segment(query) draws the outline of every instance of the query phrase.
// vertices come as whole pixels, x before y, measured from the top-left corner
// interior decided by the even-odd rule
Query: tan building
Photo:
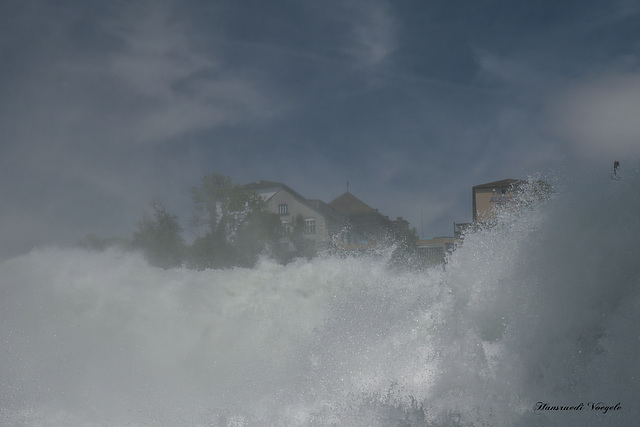
[[[478,185],[472,187],[472,222],[462,223],[458,223],[454,222],[454,235],[455,239],[462,239],[466,233],[474,230],[477,225],[492,223],[497,219],[497,213],[499,209],[509,205],[517,200],[526,203],[530,201],[547,199],[553,193],[553,189],[547,182],[540,180],[529,182],[531,181],[512,179],[506,179]],[[523,189],[527,194],[523,197]]]
[[[502,208],[510,205],[517,201],[522,202],[527,204],[536,201],[541,201],[549,198],[553,192],[553,188],[546,182],[541,180],[531,181],[511,179],[505,179],[475,186],[472,189],[473,217],[473,224],[491,222],[495,220],[498,208]],[[466,224],[456,224],[461,230]]]
[[[503,179],[505,180],[496,181],[478,185],[472,187],[473,222],[489,222],[495,219],[497,208],[509,203],[512,199],[519,186],[527,181],[512,179]]]

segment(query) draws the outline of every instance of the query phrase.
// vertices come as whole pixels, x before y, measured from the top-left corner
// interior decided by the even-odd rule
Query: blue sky
[[[416,0],[318,1],[84,1],[4,0],[0,6],[0,257],[12,256],[39,245],[74,243],[86,234],[129,237],[152,198],[157,198],[186,225],[191,212],[190,190],[206,172],[229,175],[236,184],[262,180],[282,181],[303,195],[328,202],[345,191],[347,180],[353,194],[392,218],[403,216],[424,236],[452,235],[453,223],[471,220],[471,186],[499,179],[591,171],[608,175],[614,160],[635,161],[640,155],[640,6],[636,1],[420,1]]]

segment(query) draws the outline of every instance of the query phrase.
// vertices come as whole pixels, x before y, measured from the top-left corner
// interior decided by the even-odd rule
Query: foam
[[[597,179],[571,182],[543,205],[531,205],[515,214],[504,212],[497,227],[471,233],[445,266],[424,272],[386,268],[390,253],[358,258],[323,257],[282,266],[264,259],[254,269],[192,271],[185,269],[162,270],[147,265],[140,255],[110,250],[100,253],[74,249],[40,249],[0,264],[1,292],[0,423],[27,425],[393,425],[631,425],[638,419],[640,323],[640,248],[635,239],[640,235],[638,173],[628,173],[620,183]],[[538,401],[553,405],[586,404],[584,410],[533,412]],[[621,409],[603,413],[588,408],[588,402],[621,403]]]

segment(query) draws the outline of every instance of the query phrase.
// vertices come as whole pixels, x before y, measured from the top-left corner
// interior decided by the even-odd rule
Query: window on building
[[[283,221],[282,224],[282,231],[283,235],[287,235],[290,234],[291,230],[291,223],[287,221]]]
[[[280,215],[284,215],[288,214],[288,205],[286,204],[279,204],[278,208],[278,212]]]
[[[315,234],[316,232],[316,220],[311,218],[305,220],[305,234]]]

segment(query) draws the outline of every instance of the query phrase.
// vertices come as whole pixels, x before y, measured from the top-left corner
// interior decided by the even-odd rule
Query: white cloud
[[[233,124],[270,118],[277,114],[280,108],[271,101],[257,81],[225,69],[216,60],[216,52],[203,52],[196,48],[185,23],[173,17],[168,7],[160,8],[149,7],[142,11],[136,10],[117,24],[112,25],[113,30],[125,43],[125,48],[112,55],[108,61],[108,71],[120,84],[125,85],[139,104],[134,120],[127,120],[127,125],[134,140],[142,142],[155,142],[191,131],[212,128],[220,125]]]
[[[540,74],[533,69],[525,61],[502,57],[492,54],[481,49],[474,49],[475,53],[476,61],[479,67],[476,78],[484,83],[518,86],[521,86],[526,83],[536,83]]]
[[[637,158],[640,154],[640,72],[614,72],[600,77],[583,81],[559,95],[550,110],[550,119],[554,133],[568,142],[570,146],[579,156],[594,159],[603,158]]]
[[[362,64],[369,66],[376,66],[384,63],[389,56],[395,51],[397,42],[396,37],[396,22],[389,5],[385,1],[358,2],[354,7],[354,15],[352,25],[352,45],[350,49],[351,54]]]

